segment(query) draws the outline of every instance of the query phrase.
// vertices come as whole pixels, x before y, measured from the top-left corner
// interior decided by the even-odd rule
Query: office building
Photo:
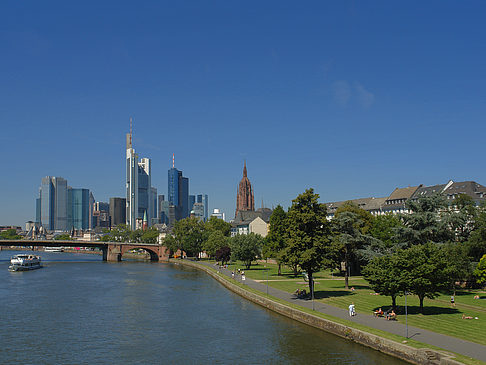
[[[88,189],[76,188],[69,188],[70,215],[70,225],[69,229],[73,228],[77,230],[88,230],[92,228],[90,225],[91,224],[90,213],[93,209],[90,205],[90,198],[92,195]]]
[[[147,222],[151,222],[153,207],[152,209],[153,204],[151,186],[151,160],[148,158],[142,158],[138,164],[138,209],[137,218],[141,218],[143,219],[145,214],[147,214]]]
[[[220,210],[221,209],[215,208],[214,208],[212,213],[211,216],[213,216],[219,219],[225,220],[225,213]]]
[[[138,161],[138,156],[132,146],[132,120],[130,117],[130,133],[126,135],[126,223],[132,230],[136,230],[136,220],[138,213],[138,168],[139,170]]]
[[[40,222],[44,227],[45,229],[53,231],[64,231],[68,230],[68,204],[67,181],[61,177],[54,177],[48,176],[44,178],[43,177],[41,182],[39,202],[36,201],[36,216],[39,212],[39,206],[40,208]]]
[[[195,217],[203,221],[204,221],[204,207],[202,203],[197,203],[197,201],[194,205],[190,215],[191,217]]]
[[[192,211],[193,209],[193,207],[196,202],[196,196],[194,195],[189,195],[189,210]]]
[[[151,215],[150,213],[151,220],[150,225],[157,224],[159,223],[158,216],[158,201],[157,188],[153,187],[151,187],[151,199],[152,203],[151,210]]]
[[[115,227],[120,224],[125,224],[126,222],[126,198],[112,197],[109,204],[110,213],[111,227]]]
[[[174,207],[173,215],[175,220],[177,220],[188,217],[190,213],[189,208],[189,179],[182,176],[182,171],[175,168],[175,164],[174,155],[173,156],[173,163],[172,168],[168,170],[168,197],[169,205]]]

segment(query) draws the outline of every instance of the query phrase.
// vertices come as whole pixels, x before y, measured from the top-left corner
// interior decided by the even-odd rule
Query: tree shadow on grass
[[[322,290],[320,291],[316,290],[314,294],[315,299],[321,299],[333,297],[339,297],[350,296],[355,295],[355,293],[348,290]]]
[[[423,311],[422,315],[429,315],[452,314],[458,314],[462,312],[455,308],[453,308],[430,306],[424,305]],[[419,306],[407,306],[407,311],[409,315],[421,314]],[[404,315],[405,313],[405,308],[404,306],[400,306],[396,309],[401,313],[398,313]]]

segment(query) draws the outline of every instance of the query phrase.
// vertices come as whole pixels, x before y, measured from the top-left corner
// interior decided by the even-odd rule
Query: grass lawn
[[[419,342],[417,341],[369,327],[347,320],[331,316],[323,313],[315,312],[307,308],[281,300],[271,296],[267,296],[275,301],[308,313],[339,323],[377,335],[398,342],[407,341],[407,345],[417,348],[429,348],[439,350],[444,350],[437,347]],[[262,276],[263,263],[249,269],[245,270],[245,274],[255,280],[266,280],[266,273]],[[465,364],[472,365],[485,365],[486,363],[460,354],[455,354],[455,359]],[[277,280],[273,282],[269,281],[275,287],[284,283],[292,277],[288,272],[286,277],[278,279],[276,265],[275,266],[274,274],[276,278],[269,276],[269,280]],[[243,288],[248,291],[261,295],[266,295],[236,281],[228,279],[224,275],[217,273],[226,280],[229,280],[234,284]],[[303,288],[296,282],[303,282],[302,275],[299,278],[291,280],[290,285]],[[239,268],[244,270],[244,266],[239,262],[236,266],[232,265],[228,269]],[[330,273],[322,272],[320,278],[332,278]],[[341,280],[344,288],[344,282],[342,278],[337,278],[336,281]],[[366,283],[363,279],[355,279],[359,281]],[[216,273],[217,267],[211,269]],[[269,273],[274,272],[270,268]],[[360,291],[365,289],[356,289]],[[272,266],[267,264],[265,266]],[[370,291],[368,289],[368,296]],[[381,299],[385,299],[383,296]]]
[[[437,299],[424,299],[424,314],[419,314],[419,301],[417,297],[412,295],[407,296],[408,324],[417,327],[486,345],[486,293],[465,290],[456,292],[455,301],[457,305],[453,308],[450,304],[450,294],[442,294]],[[369,314],[381,307],[384,311],[391,307],[391,297],[372,295],[374,291],[369,288],[368,283],[361,277],[351,277],[349,281],[350,287],[355,287],[354,291],[344,289],[344,278],[333,276],[328,270],[315,274],[315,299],[321,302],[341,308],[347,309],[350,303],[354,301],[357,312]],[[295,292],[297,288],[309,290],[308,283],[304,282],[302,275],[295,279],[288,268],[282,268],[282,276],[277,276],[277,265],[260,263],[251,266],[247,271],[242,263],[230,266],[230,270],[243,269],[247,277],[257,280],[266,280],[268,274],[269,286],[289,292]],[[404,296],[397,298],[398,312],[398,322],[405,323]],[[462,319],[463,315],[479,318],[470,320]],[[474,295],[479,295],[481,299],[473,299]]]

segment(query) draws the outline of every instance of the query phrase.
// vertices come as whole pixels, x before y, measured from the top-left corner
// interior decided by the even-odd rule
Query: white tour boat
[[[39,256],[28,254],[20,254],[14,255],[11,259],[11,264],[9,267],[9,271],[24,271],[33,270],[41,268],[41,259]]]

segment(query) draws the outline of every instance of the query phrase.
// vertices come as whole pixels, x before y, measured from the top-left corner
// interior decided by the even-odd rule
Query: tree
[[[468,255],[473,262],[479,262],[482,256],[486,254],[486,201],[483,201],[478,209],[475,225],[475,230],[471,232],[468,242],[466,244],[468,248]]]
[[[473,267],[471,266],[471,262],[467,254],[468,248],[462,243],[456,242],[446,244],[441,248],[444,252],[447,263],[447,275],[446,275],[449,279],[449,284],[455,295],[456,289],[456,283],[467,280],[472,275]]]
[[[130,238],[130,231],[131,233],[129,226],[124,224],[119,224],[119,225],[115,227],[108,233],[103,236],[101,240],[105,242],[128,242]]]
[[[376,254],[390,254],[395,251],[397,247],[397,243],[395,237],[397,233],[397,229],[402,226],[401,222],[398,216],[391,213],[387,214],[374,217],[371,227],[368,233],[377,240],[374,242],[378,245],[369,248]]]
[[[264,257],[269,257],[273,258],[277,261],[278,265],[278,275],[281,275],[281,269],[282,259],[281,254],[286,245],[286,239],[288,235],[287,230],[287,225],[286,221],[287,215],[281,205],[279,205],[274,209],[270,219],[269,226],[270,226],[268,235],[266,235],[263,249],[263,253]]]
[[[396,237],[397,241],[408,246],[430,242],[443,243],[449,241],[453,236],[448,226],[447,220],[441,218],[440,212],[447,210],[447,202],[443,196],[437,194],[426,197],[422,197],[415,201],[406,201],[406,207],[412,212],[407,214],[401,214],[400,216],[403,226],[398,228]]]
[[[358,228],[362,234],[367,234],[373,225],[374,217],[367,211],[361,208],[355,204],[351,201],[347,201],[337,209],[335,213],[335,217],[338,217],[341,213],[346,212],[351,212],[356,214],[360,218],[355,221],[356,228]]]
[[[287,226],[288,240],[282,256],[287,264],[298,264],[301,268],[307,272],[309,279],[309,287],[312,296],[313,294],[313,273],[318,271],[324,266],[329,265],[330,242],[329,238],[330,234],[329,223],[326,217],[326,206],[318,202],[319,195],[314,193],[313,188],[307,190],[292,201],[292,205],[289,209],[287,215]]]
[[[54,240],[70,240],[72,239],[70,235],[68,234],[60,234],[56,236],[55,235]]]
[[[485,283],[486,281],[486,253],[481,259],[478,264],[477,268],[474,270],[474,274],[477,278],[477,283],[480,284]]]
[[[19,235],[18,235],[15,229],[8,229],[1,232],[0,233],[0,239],[17,240],[23,238]]]
[[[472,232],[475,228],[478,214],[478,210],[474,201],[471,197],[465,194],[459,194],[457,198],[453,200],[453,205],[449,206],[448,213],[446,217],[448,225],[456,241],[461,242],[467,241]]]
[[[363,222],[363,215],[358,213],[355,209],[351,210],[343,210],[334,216],[331,225],[334,235],[332,239],[331,250],[332,248],[332,262],[339,267],[343,261],[344,262],[345,280],[345,288],[348,289],[351,260],[356,257],[357,250],[363,247],[372,238],[362,233],[362,228],[369,223]]]
[[[154,244],[158,242],[159,232],[155,227],[150,227],[150,228],[142,232],[141,241],[141,242],[145,243],[149,243]]]
[[[251,262],[259,255],[260,255],[263,242],[263,238],[259,235],[254,233],[250,233],[247,235],[237,235],[231,238],[230,241],[231,256],[232,260],[240,260],[244,262],[247,270],[251,267]]]
[[[215,256],[216,252],[222,248],[226,246],[228,246],[228,237],[225,237],[221,231],[219,230],[215,230],[211,232],[210,232],[208,237],[207,239],[203,244],[203,250],[211,257]]]
[[[193,217],[189,217],[178,221],[175,223],[173,232],[175,240],[174,241],[175,246],[174,253],[179,249],[183,252],[184,251],[189,256],[197,256],[202,250],[202,245],[205,239],[205,224],[197,218]]]
[[[398,251],[397,255],[398,259],[397,266],[401,271],[400,278],[401,276],[404,289],[411,292],[418,296],[420,303],[420,312],[423,313],[423,302],[425,297],[432,299],[438,296],[439,291],[448,288],[450,281],[447,268],[448,264],[447,259],[443,251],[435,244],[430,242],[422,245],[415,245],[407,249]]]
[[[229,237],[231,229],[231,224],[226,222],[225,221],[214,216],[211,216],[205,225],[206,225],[206,230],[209,232],[220,231],[223,235],[224,236]]]
[[[370,263],[364,267],[363,272],[364,277],[370,284],[371,288],[382,295],[389,296],[392,298],[392,305],[393,309],[396,309],[396,298],[405,290],[402,277],[401,279],[402,271],[398,264],[398,257],[395,253],[394,255],[379,256],[374,258]]]
[[[227,246],[221,248],[216,251],[215,256],[216,260],[221,261],[221,265],[224,265],[226,261],[227,262],[228,262],[231,256],[231,249]]]

